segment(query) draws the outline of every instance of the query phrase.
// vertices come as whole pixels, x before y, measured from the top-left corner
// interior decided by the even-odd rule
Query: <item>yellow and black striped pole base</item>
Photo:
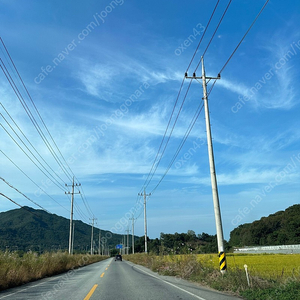
[[[219,252],[219,264],[221,273],[225,273],[227,268],[226,263],[226,259],[225,252]]]

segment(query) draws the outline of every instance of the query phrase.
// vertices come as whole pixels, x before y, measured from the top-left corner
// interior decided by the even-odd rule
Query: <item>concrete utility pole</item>
[[[135,218],[134,217],[132,213],[132,218],[129,219],[132,220],[132,254],[134,254],[134,222]]]
[[[205,73],[204,62],[203,56],[201,57],[202,67],[202,76],[197,78],[195,72],[192,77],[188,77],[186,72],[185,77],[191,79],[202,79],[204,105],[207,136],[208,152],[211,178],[212,192],[214,208],[217,235],[217,239],[219,256],[219,264],[221,273],[226,273],[226,261],[224,245],[224,240],[222,224],[220,208],[216,176],[214,158],[212,141],[209,111],[208,103],[207,88],[207,79],[211,80],[212,79],[220,79],[220,75],[217,77],[207,77]]]
[[[127,254],[125,252],[126,248],[125,244],[126,246],[125,241],[125,235],[123,235],[123,246],[124,246],[122,250],[123,250],[122,253],[125,254]]]
[[[145,253],[147,253],[148,252],[147,247],[147,227],[146,212],[146,198],[147,196],[151,196],[151,192],[150,194],[146,194],[145,189],[143,194],[141,193],[138,194],[139,196],[143,196],[144,198],[144,223],[145,239]]]
[[[97,220],[97,219],[93,217],[93,218],[89,220],[92,220],[92,225],[91,240],[91,255],[93,255],[93,235],[94,221]]]
[[[72,192],[65,192],[65,194],[71,194],[71,205],[70,222],[69,239],[69,254],[71,254],[72,250],[72,243],[73,239],[72,232],[73,214],[74,196],[74,194],[80,194],[80,191],[77,193],[74,192],[74,186],[78,186],[82,185],[77,183],[74,185],[74,178],[73,176],[73,181],[71,187],[72,185]],[[66,183],[65,186],[68,186]]]
[[[127,241],[126,246],[127,244],[126,249],[126,253],[128,256],[129,252],[129,229],[128,227],[126,231],[127,233]]]
[[[101,239],[101,229],[99,229],[99,241],[98,252],[100,256],[101,254],[101,241],[100,243]]]
[[[75,222],[73,222],[73,226],[72,235],[73,236],[72,241],[71,253],[73,256],[74,250],[73,252],[74,244],[74,236]]]

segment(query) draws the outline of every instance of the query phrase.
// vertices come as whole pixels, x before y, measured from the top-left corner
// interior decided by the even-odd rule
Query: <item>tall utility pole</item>
[[[129,229],[128,227],[126,231],[127,232],[127,236],[126,251],[127,256],[129,253]]]
[[[125,251],[126,247],[125,246],[125,235],[123,235],[123,246],[124,246],[122,250],[123,250],[122,253],[125,254],[126,254]]]
[[[151,192],[150,194],[146,194],[145,190],[144,188],[144,193],[142,193],[144,194],[140,193],[137,195],[145,197],[144,198],[144,223],[145,239],[145,253],[147,253],[148,252],[147,247],[147,227],[146,212],[146,198],[147,196],[151,196]]]
[[[132,254],[134,254],[134,222],[135,218],[134,217],[132,213],[132,218],[129,219],[132,220]]]
[[[71,254],[72,250],[72,240],[73,242],[72,232],[73,214],[74,196],[74,194],[80,194],[80,190],[78,193],[74,193],[74,186],[81,186],[80,185],[82,184],[77,184],[77,183],[74,185],[74,178],[73,176],[72,187],[72,192],[65,192],[65,194],[71,194],[71,205],[70,222],[69,239],[69,254]],[[66,183],[65,186],[68,186]]]
[[[214,208],[216,226],[219,257],[219,262],[220,270],[222,274],[226,272],[226,261],[224,245],[224,240],[222,224],[220,208],[218,192],[216,175],[214,159],[211,131],[209,111],[208,103],[207,88],[207,80],[216,79],[220,79],[220,75],[217,77],[207,77],[205,73],[204,62],[203,56],[201,57],[202,67],[202,76],[198,78],[194,72],[193,77],[188,77],[186,72],[185,76],[186,78],[195,79],[202,79],[204,105],[207,137],[208,150],[210,170],[211,178],[212,192]]]
[[[91,255],[93,255],[93,235],[94,221],[97,220],[97,219],[93,217],[93,218],[89,220],[92,220],[92,225],[91,240]]]
[[[101,239],[101,230],[99,227],[99,241],[98,252],[100,256],[101,254],[101,241],[100,243]]]
[[[72,234],[72,238],[73,236],[72,241],[71,253],[73,256],[74,250],[73,252],[74,246],[74,234],[75,222],[73,222],[73,227]]]

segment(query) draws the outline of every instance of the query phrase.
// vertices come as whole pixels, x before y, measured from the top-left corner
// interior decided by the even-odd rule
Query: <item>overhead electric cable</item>
[[[87,222],[89,222],[89,217],[86,216],[83,212],[78,204],[74,201],[74,208],[78,214],[78,216],[79,214],[82,220],[86,219],[84,220]]]
[[[265,8],[269,0],[266,0],[266,1],[261,9],[250,26],[238,44],[230,56],[227,60],[224,65],[221,69],[219,73],[220,75],[225,68],[237,50],[249,32],[261,14]]]
[[[23,107],[28,116],[39,134],[47,147],[52,155],[59,165],[60,165],[60,163],[55,156],[55,155],[54,151],[40,127],[34,117],[25,101],[20,93],[13,80],[6,67],[3,63],[3,60],[0,58],[1,63],[0,66],[3,72],[11,86],[16,95]],[[68,174],[64,172],[66,175],[68,178]]]
[[[205,28],[205,29],[199,42],[195,50],[191,60],[187,67],[186,71],[187,73],[189,69],[196,54],[204,37],[207,30],[213,17],[216,10],[220,1],[221,0],[218,0],[210,17],[206,27]]]
[[[51,199],[63,208],[68,211],[70,210],[67,209],[63,206],[51,196],[43,189],[34,181],[15,163],[13,162],[11,158],[9,158],[0,148],[0,151],[14,166],[21,172],[36,186]]]
[[[62,190],[64,191],[66,190],[54,181],[39,167],[33,160],[24,150],[12,136],[2,124],[0,122],[0,125],[4,130],[10,137],[15,143],[22,151],[34,164],[42,173],[58,187]]]
[[[145,181],[143,186],[140,191],[140,192],[145,188],[146,184],[148,181],[148,179],[151,175],[153,169],[155,165],[159,154],[165,138],[173,116],[178,100],[185,80],[185,77],[184,77],[181,83],[181,85],[178,93],[176,99],[175,103],[172,110],[171,115],[168,122],[167,126],[162,139],[160,145],[153,163],[149,173]]]
[[[24,142],[16,132],[11,125],[6,119],[1,112],[0,115],[4,120],[10,128],[15,134],[33,157],[40,165],[45,171],[46,172],[54,179],[57,183],[58,184],[63,186],[47,169],[33,153]],[[49,168],[60,178],[62,182],[64,181],[53,171],[53,169],[46,163]],[[2,123],[1,126],[3,127]],[[14,138],[13,141],[15,141]]]
[[[49,135],[52,141],[59,153],[63,159],[68,168],[72,174],[74,176],[75,176],[72,171],[70,167],[62,154],[56,143],[53,138],[53,137],[50,132],[44,121],[39,112],[28,90],[12,58],[4,42],[0,36],[0,38],[1,42],[17,74],[28,96],[38,115],[45,128]],[[72,180],[72,177],[61,162],[59,158],[56,154],[55,152],[54,152],[58,160],[60,161],[62,169],[69,175]]]
[[[243,41],[248,34],[251,29],[261,14],[265,8],[269,0],[266,0],[266,1],[253,21],[249,27],[246,32],[243,36],[240,41],[235,48],[221,69],[219,73],[220,76],[221,74],[228,64],[230,60],[231,60],[233,56],[236,52]],[[215,86],[216,80],[215,80],[208,94],[208,96],[211,92],[214,86]]]
[[[0,66],[3,72],[11,86],[16,95],[24,109],[28,116],[31,121],[39,134],[47,147],[54,158],[67,177],[71,178],[69,174],[64,170],[64,167],[45,135],[39,125],[32,113],[26,102],[23,97],[12,77],[4,63],[2,59],[0,57],[0,62],[1,62]]]
[[[153,177],[163,156],[170,139],[176,124],[179,116],[181,112],[182,108],[184,104],[188,93],[192,82],[192,80],[191,79],[186,92],[180,107],[175,120],[172,128],[169,135],[163,150],[158,161],[152,174],[151,177],[148,182],[145,188],[147,188]]]
[[[77,187],[79,192],[80,190],[80,195],[86,209],[88,214],[91,216],[93,216],[93,213],[89,205],[84,192],[83,187],[81,184],[80,187],[76,186],[76,189]]]
[[[233,0],[229,0],[228,4],[224,11],[222,16],[219,21],[217,26],[209,42],[202,55],[203,58],[208,49],[218,29],[223,19],[226,14],[229,7],[232,1]],[[195,72],[196,72],[201,62],[201,60],[200,60],[196,67]]]
[[[186,132],[177,149],[167,168],[165,172],[157,184],[153,189],[151,192],[152,195],[154,192],[158,187],[164,178],[167,174],[174,162],[181,150],[187,139],[197,120],[204,106],[204,105],[199,105],[198,109],[197,109],[195,114]],[[199,107],[201,106],[201,108]]]
[[[8,182],[2,177],[0,175],[0,179],[6,184],[13,189],[19,193],[31,202],[43,210],[48,213],[50,213],[50,212],[34,201],[27,196],[12,185]]]
[[[0,193],[0,196],[2,196],[6,198],[7,199],[21,208],[36,216],[36,217],[40,219],[40,217],[36,214],[33,212],[29,210],[24,206],[20,205],[20,204],[13,200],[9,197],[5,195],[2,193]]]
[[[51,167],[41,155],[39,152],[26,136],[22,130],[15,121],[4,106],[0,101],[0,104],[6,113],[14,124],[18,129],[29,144],[34,150],[37,154],[43,161],[52,172],[64,183],[64,181]],[[1,113],[0,113],[2,117],[3,117],[6,122],[14,132],[15,132],[11,125],[10,126],[8,122],[4,117]],[[20,136],[19,139],[21,140]],[[15,134],[17,135],[16,132]],[[24,142],[23,143],[25,146]]]
[[[175,103],[165,131],[163,138],[161,142],[155,158],[149,173],[148,174],[146,179],[140,191],[140,192],[146,187],[144,186],[148,186],[151,180],[151,178],[148,182],[149,177],[153,178],[155,171],[152,173],[152,171],[155,165],[165,138],[173,116],[175,108],[177,104],[185,79],[185,75],[181,83],[179,91],[177,95]],[[215,6],[207,24],[200,40],[189,63],[187,68],[186,73],[190,67],[195,56],[199,48],[208,28],[216,10],[220,1],[221,0],[218,0]],[[158,168],[156,166],[155,170]]]
[[[13,162],[11,158],[9,158],[0,148],[0,151],[14,166],[21,172],[36,186],[51,199],[67,211],[69,212],[70,211],[63,206],[51,196],[43,189],[34,181],[15,163]]]
[[[35,111],[49,136],[53,144],[57,150],[61,157],[64,162],[64,164],[61,160],[57,154],[56,154],[54,149],[35,118],[32,113],[30,109],[26,103],[22,95],[10,73],[6,67],[2,59],[0,57],[1,63],[0,65],[3,72],[24,109],[31,121],[47,147],[54,158],[68,179],[72,180],[72,177],[76,178],[76,177],[67,162],[55,141],[52,135],[44,121],[28,90],[14,62],[4,42],[0,36],[1,43],[6,52],[7,56],[4,56],[9,65],[12,69],[14,68],[15,72],[18,76],[18,78],[22,85],[33,106]],[[88,213],[92,213],[87,201],[84,194],[82,198],[84,203],[84,204],[87,209]],[[36,150],[26,137],[19,127],[18,128],[22,133],[23,135],[38,154]],[[62,180],[54,170],[45,162],[47,165],[54,173],[57,176]],[[2,53],[4,51],[1,49]],[[21,140],[19,136],[17,137]],[[8,56],[9,60],[7,60]],[[67,167],[69,170],[68,172]]]

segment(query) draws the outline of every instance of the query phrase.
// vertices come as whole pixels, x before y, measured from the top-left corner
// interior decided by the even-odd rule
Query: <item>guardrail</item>
[[[241,248],[234,248],[234,253],[275,253],[294,254],[300,254],[300,245],[279,245],[277,246],[252,246],[254,247],[249,246]]]

